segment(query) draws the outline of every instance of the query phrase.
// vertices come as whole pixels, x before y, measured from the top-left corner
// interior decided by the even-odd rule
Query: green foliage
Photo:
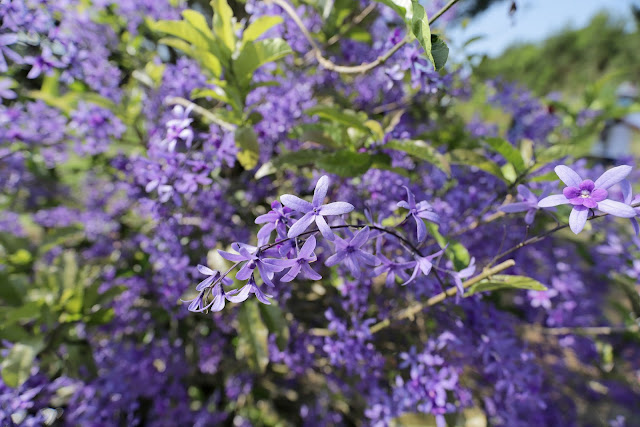
[[[411,0],[411,5],[410,9],[406,9],[403,5],[407,2],[394,0],[376,0],[390,7],[403,18],[411,33],[420,44],[424,51],[426,57],[434,66],[436,70],[441,69],[445,64],[448,57],[448,48],[441,37],[431,34],[429,20],[425,10],[418,0]]]
[[[238,316],[238,329],[239,333],[236,350],[236,357],[240,360],[246,360],[252,370],[259,372],[264,372],[269,362],[267,338],[268,336],[268,329],[260,315],[259,303],[253,299],[242,304],[239,309]]]
[[[541,44],[528,43],[515,45],[496,58],[485,58],[475,71],[476,76],[481,79],[501,76],[510,81],[517,81],[540,95],[544,95],[552,91],[559,90],[577,94],[582,93],[585,88],[607,74],[616,73],[617,77],[610,82],[611,89],[619,82],[626,79],[635,80],[640,73],[640,59],[636,47],[640,42],[640,33],[637,29],[633,32],[626,31],[627,21],[620,19],[615,19],[603,13],[594,17],[587,27],[578,30],[567,29],[549,38]]]

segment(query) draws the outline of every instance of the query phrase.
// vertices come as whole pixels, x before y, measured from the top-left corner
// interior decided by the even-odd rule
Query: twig
[[[373,334],[391,325],[392,322],[412,317],[425,308],[433,306],[441,302],[447,298],[455,295],[458,291],[455,286],[430,298],[425,303],[418,303],[399,312],[371,326],[369,331]],[[477,283],[482,280],[500,272],[515,265],[515,261],[510,259],[503,262],[489,269],[485,269],[482,273],[462,283],[463,290]]]
[[[550,235],[558,231],[569,227],[569,224],[562,224],[564,225],[559,225],[550,230],[536,236],[530,238],[495,256],[494,260],[496,261],[516,251],[521,248],[529,245],[543,240]],[[604,217],[610,214],[604,213],[589,217],[587,220],[589,221]],[[640,202],[630,205],[630,206],[635,208],[640,206]]]
[[[386,52],[373,61],[355,66],[344,66],[338,65],[323,56],[320,48],[292,6],[285,0],[267,0],[282,8],[287,13],[300,29],[303,34],[310,44],[314,55],[319,64],[328,70],[344,74],[356,74],[366,72],[384,63],[396,52],[402,47],[413,39],[412,35],[408,34],[399,42],[394,45]],[[437,20],[440,16],[460,0],[452,0],[428,20],[430,25]]]
[[[566,327],[544,328],[536,328],[542,333],[550,335],[567,335],[571,334],[578,335],[609,335],[618,333],[633,332],[640,332],[640,324],[632,324],[634,325],[622,326],[609,326],[587,327]]]

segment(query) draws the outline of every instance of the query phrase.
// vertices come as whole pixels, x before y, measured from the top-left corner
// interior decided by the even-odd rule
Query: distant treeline
[[[485,57],[477,68],[476,75],[482,78],[492,78],[500,76],[509,81],[518,81],[539,95],[544,95],[552,91],[575,93],[580,92],[585,85],[593,82],[610,73],[613,81],[629,80],[638,83],[640,79],[640,33],[638,29],[640,21],[639,9],[632,8],[629,18],[614,17],[604,12],[594,16],[587,27],[578,30],[568,29],[550,37],[542,43],[526,43],[513,45],[497,58]]]

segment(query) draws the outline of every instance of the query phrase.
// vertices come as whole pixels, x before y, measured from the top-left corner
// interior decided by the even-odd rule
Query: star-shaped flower
[[[538,206],[544,208],[567,204],[574,205],[568,221],[572,231],[577,234],[584,228],[589,214],[589,209],[597,209],[608,214],[620,217],[629,218],[636,216],[636,212],[629,206],[623,203],[607,199],[608,195],[607,189],[624,180],[631,171],[631,167],[626,165],[615,167],[605,172],[594,182],[588,179],[584,180],[574,171],[565,165],[558,165],[554,170],[558,176],[567,186],[561,195],[551,195],[539,201]]]
[[[363,251],[361,248],[369,239],[369,228],[366,226],[361,229],[348,241],[336,236],[334,241],[336,253],[332,255],[326,260],[325,265],[330,267],[343,261],[355,279],[361,276],[361,263],[370,266],[376,266],[380,264],[380,260],[372,254]]]
[[[327,223],[324,216],[345,214],[351,212],[355,206],[345,202],[335,202],[323,205],[324,200],[328,191],[329,181],[328,176],[322,176],[318,181],[315,188],[313,199],[311,203],[289,194],[282,195],[280,199],[283,205],[303,214],[303,217],[296,221],[289,230],[287,235],[290,238],[296,237],[303,233],[314,220],[322,235],[329,240],[333,241],[336,236]]]
[[[407,193],[407,201],[401,201],[397,203],[397,206],[403,208],[408,209],[407,218],[411,217],[415,220],[417,228],[417,238],[418,242],[422,242],[425,239],[427,232],[426,226],[422,220],[425,219],[435,223],[439,222],[439,217],[433,210],[432,206],[427,201],[422,201],[416,204],[415,197],[408,187],[404,186]]]

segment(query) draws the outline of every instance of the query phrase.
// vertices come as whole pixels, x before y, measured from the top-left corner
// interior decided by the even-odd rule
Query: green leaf
[[[360,153],[348,150],[341,150],[321,157],[316,163],[318,167],[325,170],[326,172],[338,175],[344,177],[351,177],[360,176],[367,172],[372,165],[374,159],[370,154],[364,153]]]
[[[451,163],[466,166],[472,166],[489,173],[505,181],[507,181],[503,175],[500,167],[494,162],[486,158],[486,157],[471,150],[465,149],[455,149],[448,153]]]
[[[233,27],[233,12],[226,0],[211,0],[210,4],[214,11],[213,24],[213,30],[215,34],[222,42],[231,55],[235,50],[235,35]]]
[[[242,40],[243,45],[258,39],[262,35],[274,26],[279,24],[283,22],[283,18],[279,16],[261,16],[247,26],[243,33]]]
[[[256,135],[253,129],[249,127],[242,127],[235,130],[235,138],[236,144],[240,150],[237,155],[237,158],[241,165],[246,169],[252,169],[257,165],[259,158],[259,146]]]
[[[426,222],[427,228],[437,242],[441,249],[446,247],[445,254],[452,262],[457,271],[461,270],[469,265],[471,257],[466,247],[456,240],[447,240],[439,231],[439,227],[437,224],[430,222]]]
[[[439,168],[449,176],[451,175],[451,170],[449,162],[447,158],[430,145],[423,141],[419,140],[391,140],[383,147],[404,152],[412,156],[428,162]]]
[[[276,335],[276,343],[279,349],[282,351],[286,348],[290,337],[289,329],[281,309],[273,303],[271,305],[261,304],[258,305],[262,318],[267,327],[269,332]]]
[[[268,363],[268,331],[260,315],[257,300],[251,300],[243,303],[240,308],[237,316],[238,322],[238,341],[236,351],[236,357],[239,359],[246,359],[248,364],[251,369],[257,372],[264,372]]]
[[[226,103],[231,104],[231,102],[228,98],[224,93],[224,91],[213,89],[194,89],[191,93],[190,98],[193,100],[209,97]]]
[[[205,50],[197,48],[195,45],[192,45],[185,41],[174,37],[167,37],[159,40],[159,42],[175,49],[182,51],[198,61],[206,69],[211,72],[213,76],[220,77],[222,72],[222,66],[218,58],[213,54]]]
[[[423,48],[428,59],[435,65],[435,62],[431,52],[432,48],[431,41],[431,34],[427,15],[423,6],[421,6],[418,0],[412,0],[412,15],[410,25],[413,34]]]
[[[497,152],[509,162],[513,165],[517,173],[520,174],[526,170],[525,162],[519,150],[504,139],[496,137],[492,137],[484,139],[490,147]]]
[[[30,373],[33,362],[38,352],[43,348],[43,342],[39,340],[35,340],[31,343],[17,343],[10,349],[8,356],[2,361],[2,377],[5,384],[11,387],[19,387],[30,377]]]
[[[433,59],[434,69],[439,70],[443,68],[447,61],[449,53],[449,48],[440,36],[432,34],[431,37],[431,52]]]
[[[464,295],[466,297],[481,292],[491,291],[505,289],[525,289],[530,290],[543,291],[547,289],[543,284],[529,277],[513,275],[494,275],[471,286]]]
[[[373,130],[367,125],[368,118],[364,115],[360,116],[352,110],[345,110],[331,106],[316,106],[306,110],[305,113],[311,115],[316,115],[324,119],[335,122],[361,130],[369,134],[373,134]]]
[[[197,48],[203,51],[209,51],[211,40],[204,34],[187,21],[160,20],[149,24],[150,28],[154,31],[161,32],[171,35],[188,42]]]
[[[393,9],[398,15],[402,17],[403,21],[407,19],[407,11],[403,5],[407,2],[406,1],[394,0],[375,0]]]
[[[270,62],[276,61],[292,53],[292,50],[285,40],[278,38],[263,40],[257,40],[244,45],[238,57],[233,63],[233,70],[241,85],[247,85],[250,81],[255,71],[261,66]]]
[[[319,150],[300,150],[298,151],[292,151],[283,153],[272,160],[273,165],[276,169],[280,169],[281,167],[286,165],[293,166],[301,166],[313,164],[326,154],[326,152]]]

